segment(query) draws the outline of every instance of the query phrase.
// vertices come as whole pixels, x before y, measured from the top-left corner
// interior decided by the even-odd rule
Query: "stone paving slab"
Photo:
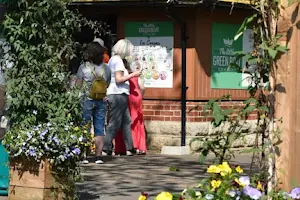
[[[117,157],[105,157],[105,163],[100,165],[92,163],[92,157],[90,164],[82,166],[82,173],[84,182],[78,184],[78,188],[80,200],[137,200],[141,192],[149,193],[151,199],[153,199],[155,195],[162,191],[179,192],[179,193],[185,188],[189,186],[197,186],[197,185],[201,178],[205,177],[207,165],[213,161],[210,159],[203,165],[199,165],[199,156],[195,155],[181,156],[147,155],[145,156],[135,156],[129,157],[125,156]],[[249,171],[251,160],[251,155],[237,155],[235,159],[231,163],[239,164],[243,167],[245,172]],[[180,171],[170,171],[170,167],[172,167]]]

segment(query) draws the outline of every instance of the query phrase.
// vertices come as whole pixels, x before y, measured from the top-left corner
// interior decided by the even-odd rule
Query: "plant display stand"
[[[60,194],[58,192],[57,185],[54,178],[51,173],[48,162],[42,162],[37,170],[31,172],[27,171],[23,171],[21,167],[12,166],[10,172],[10,182],[8,196],[8,200],[49,200],[62,199]]]
[[[1,139],[0,142],[0,196],[7,196],[8,191],[9,179],[9,175],[8,158],[8,154],[5,149],[1,143]]]

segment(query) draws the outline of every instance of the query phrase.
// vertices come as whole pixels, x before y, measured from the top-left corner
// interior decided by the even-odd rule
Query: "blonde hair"
[[[130,56],[130,55],[132,52],[134,47],[132,43],[127,39],[121,39],[113,46],[112,51],[112,55],[117,55],[121,57],[123,60],[126,57]]]

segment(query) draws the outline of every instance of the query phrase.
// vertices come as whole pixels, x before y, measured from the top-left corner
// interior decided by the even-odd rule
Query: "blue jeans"
[[[97,136],[104,136],[104,131],[106,115],[107,105],[103,100],[97,100],[87,99],[83,101],[82,100],[81,105],[83,109],[83,119],[86,124],[93,120],[94,130],[94,135]]]

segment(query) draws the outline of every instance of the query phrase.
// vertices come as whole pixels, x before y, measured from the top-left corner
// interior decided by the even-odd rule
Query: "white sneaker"
[[[103,164],[105,162],[103,160],[100,156],[96,158],[95,164]]]
[[[85,159],[81,162],[84,164],[89,164],[89,161]]]
[[[126,155],[129,156],[133,156],[133,153],[130,151],[126,151]]]
[[[103,151],[102,150],[102,155],[105,156],[107,156],[107,153]],[[110,155],[115,156],[115,152],[111,152],[113,153]]]

